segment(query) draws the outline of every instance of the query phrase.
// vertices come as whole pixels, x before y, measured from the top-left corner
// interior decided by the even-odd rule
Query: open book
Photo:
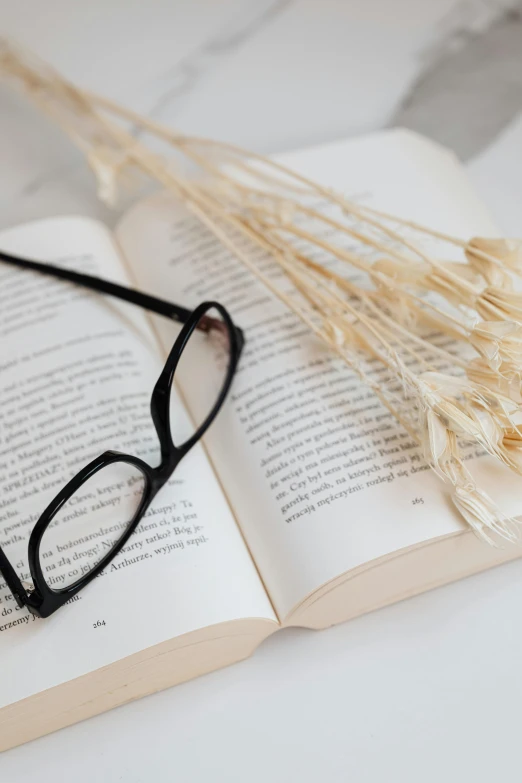
[[[246,333],[246,348],[228,400],[201,443],[186,456],[123,550],[101,576],[49,620],[38,620],[18,606],[0,583],[0,749],[5,749],[144,695],[242,659],[278,628],[291,625],[322,628],[521,555],[517,546],[496,549],[476,539],[453,509],[443,484],[428,470],[412,440],[342,362],[336,359],[205,230],[164,192],[133,206],[112,235],[104,225],[82,217],[52,218],[12,229],[0,235],[0,247],[7,252],[66,265],[135,286],[190,308],[207,298],[223,302]],[[150,320],[137,308],[50,278],[0,265],[0,543],[21,574],[27,576],[27,539],[38,516],[63,484],[87,462],[108,448],[133,453],[157,465],[159,450],[149,413],[150,393],[180,327],[165,320]],[[283,161],[315,179],[390,211],[464,237],[496,233],[453,155],[413,133],[394,131],[286,155]],[[501,488],[503,510],[522,513],[522,491],[510,475],[477,454],[473,468],[494,496]],[[207,410],[205,364],[196,362],[190,370],[190,388],[178,388],[180,414],[197,419]],[[75,542],[75,520],[71,521],[71,547],[45,552],[55,583],[81,566],[82,543]]]

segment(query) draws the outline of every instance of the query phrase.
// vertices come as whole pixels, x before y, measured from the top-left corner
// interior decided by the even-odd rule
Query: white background
[[[401,781],[519,781],[522,698],[522,562],[508,565],[323,632],[285,631],[268,640],[249,661],[118,709],[0,756],[0,781],[7,783],[65,780],[81,782],[144,781]],[[0,0],[0,29],[32,47],[74,79],[188,131],[226,138],[268,153],[333,140],[401,121],[406,106],[419,109],[407,114],[409,123],[440,136],[442,126],[460,125],[459,152],[468,160],[470,175],[506,232],[522,234],[522,97],[517,90],[517,61],[504,63],[507,49],[498,38],[510,0],[349,0],[163,1],[83,0]],[[115,221],[116,215],[102,210],[78,153],[8,89],[0,89],[0,226],[47,215],[80,212]],[[464,97],[474,92],[473,110],[458,100],[459,115],[447,111],[443,99],[459,86]],[[485,128],[480,117],[494,114],[503,121]],[[455,63],[455,74],[441,73],[446,64]],[[491,69],[500,63],[504,81]],[[479,89],[474,77],[480,64]]]

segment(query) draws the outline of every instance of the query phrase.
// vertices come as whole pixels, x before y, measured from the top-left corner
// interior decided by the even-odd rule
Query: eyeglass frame
[[[79,471],[54,498],[35,523],[28,542],[28,563],[33,585],[24,584],[0,546],[0,572],[20,608],[26,607],[37,617],[46,618],[55,612],[87,586],[117,556],[139,524],[156,495],[167,482],[182,459],[203,436],[221,409],[233,380],[244,344],[244,332],[234,324],[226,308],[217,301],[204,301],[192,311],[178,305],[104,279],[60,267],[15,256],[0,251],[0,260],[13,266],[38,272],[72,282],[86,288],[118,298],[183,324],[152,392],[150,404],[151,416],[160,445],[161,461],[155,469],[137,456],[110,450],[105,451]],[[119,461],[135,467],[144,475],[145,487],[139,506],[124,532],[98,564],[69,586],[55,591],[46,583],[40,560],[40,549],[43,535],[60,509],[84,483],[102,469]],[[207,332],[213,325],[223,332],[223,324],[227,330],[230,357],[226,378],[213,408],[195,433],[180,446],[175,446],[170,429],[170,399],[175,372],[188,341],[197,327]],[[223,320],[204,316],[211,309],[217,310]]]

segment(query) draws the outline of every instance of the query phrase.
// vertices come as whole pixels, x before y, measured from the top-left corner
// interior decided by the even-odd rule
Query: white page
[[[0,264],[0,487],[0,543],[13,564],[27,578],[27,541],[35,520],[63,485],[85,464],[109,448],[137,455],[153,466],[159,464],[159,448],[150,416],[150,394],[164,362],[142,311],[72,285]],[[72,602],[46,620],[37,620],[25,610],[19,610],[5,585],[0,586],[0,707],[83,674],[155,644],[202,627],[246,617],[276,618],[240,533],[200,445],[185,458],[155,500],[121,555]],[[2,250],[42,260],[52,260],[125,283],[123,269],[110,233],[101,225],[79,217],[42,221],[5,232],[0,237]],[[81,547],[73,546],[45,561],[57,566],[48,574],[59,588],[61,575],[82,567]],[[70,521],[72,542],[89,530],[89,518]],[[109,505],[106,522],[110,523],[113,510]]]
[[[136,206],[123,221],[117,236],[142,286],[194,304],[204,299],[217,299],[229,306],[238,323],[246,329],[247,347],[229,404],[205,442],[278,612],[283,618],[298,602],[323,583],[363,563],[426,540],[465,529],[441,481],[426,468],[419,453],[390,415],[339,360],[332,358],[322,344],[308,335],[306,328],[266,292],[236,260],[164,194]],[[280,160],[316,180],[392,212],[457,235],[492,234],[495,228],[472,192],[455,157],[440,147],[406,131],[395,131],[282,156]],[[474,471],[487,488],[502,489],[502,507],[509,512],[522,511],[522,484],[512,475],[483,458],[474,461]],[[197,412],[204,405],[205,367],[197,368],[199,385],[192,385],[186,404]]]

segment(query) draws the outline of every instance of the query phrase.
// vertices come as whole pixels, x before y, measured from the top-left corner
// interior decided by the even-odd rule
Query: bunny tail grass
[[[226,143],[179,133],[68,82],[48,65],[8,41],[0,39],[0,76],[22,91],[81,149],[97,180],[99,197],[113,205],[120,190],[139,180],[150,180],[169,190],[268,290],[296,314],[325,347],[341,358],[372,391],[421,448],[434,471],[451,488],[454,505],[480,538],[496,544],[499,537],[510,542],[518,540],[518,524],[504,515],[474,482],[464,463],[466,445],[477,446],[512,471],[522,476],[522,295],[515,292],[513,277],[522,272],[522,241],[511,239],[462,239],[355,202],[275,161]],[[147,134],[162,142],[162,155],[146,144]],[[187,176],[187,164],[198,170],[198,176]],[[437,255],[440,244],[445,246],[444,261]]]

